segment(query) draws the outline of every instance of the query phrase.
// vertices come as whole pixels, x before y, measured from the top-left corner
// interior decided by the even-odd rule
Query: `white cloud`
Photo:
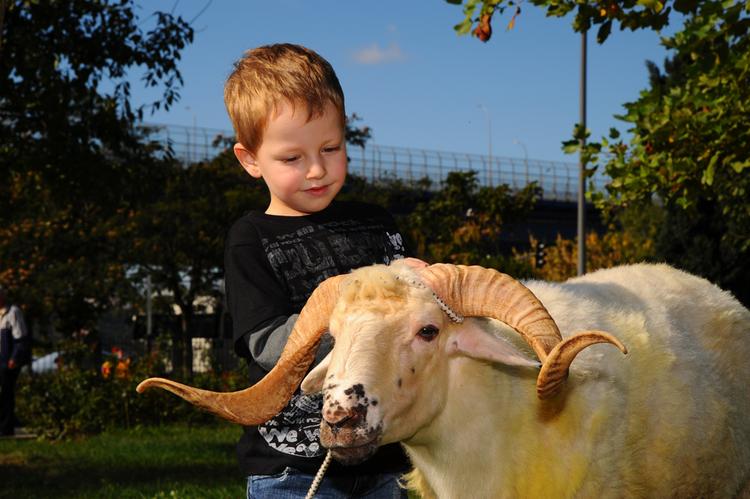
[[[391,43],[385,48],[381,48],[376,42],[371,45],[359,50],[354,53],[354,57],[355,61],[361,64],[379,64],[402,61],[407,58],[396,43]]]

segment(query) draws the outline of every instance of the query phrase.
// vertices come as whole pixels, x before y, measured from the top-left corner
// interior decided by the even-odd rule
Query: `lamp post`
[[[514,138],[513,143],[521,146],[524,152],[525,179],[525,183],[528,185],[529,181],[528,160],[528,154],[527,149],[524,143],[516,138]]]
[[[152,305],[152,285],[151,276],[147,274],[145,283],[146,299],[146,333],[147,349],[148,353],[151,353],[151,346],[153,330]]]
[[[584,158],[584,149],[586,142],[585,136],[586,124],[586,77],[587,55],[587,31],[583,30],[581,40],[581,56],[580,89],[580,124],[582,128],[582,135],[580,141],[579,166],[578,207],[577,217],[578,257],[577,273],[579,276],[585,274],[586,270],[585,224],[585,176],[586,164]]]
[[[192,131],[188,133],[188,137],[191,137],[188,141],[188,153],[189,159],[188,163],[191,163],[199,161],[197,157],[197,117],[195,113],[190,106],[186,106],[185,109],[191,112],[193,120],[192,121]]]
[[[486,116],[488,125],[488,168],[486,180],[487,180],[488,186],[492,187],[492,137],[491,118],[489,110],[482,104],[479,104],[478,107],[483,110]]]

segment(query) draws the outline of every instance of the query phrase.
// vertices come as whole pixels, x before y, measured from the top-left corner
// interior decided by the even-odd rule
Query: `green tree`
[[[564,17],[573,13],[572,28],[579,33],[593,28],[597,29],[596,40],[602,44],[611,34],[613,26],[619,26],[621,30],[628,29],[632,30],[647,29],[659,30],[667,25],[675,12],[681,15],[693,15],[703,8],[703,4],[711,4],[718,7],[736,2],[683,0],[526,0],[533,5],[545,9],[547,17]],[[464,19],[454,27],[457,33],[462,35],[470,33],[486,43],[492,36],[492,23],[495,15],[503,16],[509,11],[513,12],[506,27],[511,30],[521,13],[521,6],[525,0],[446,0],[450,4],[463,5]]]
[[[657,257],[703,276],[732,291],[746,304],[750,304],[750,206],[747,200],[750,193],[750,113],[750,4],[704,2],[697,13],[687,19],[682,30],[662,42],[672,52],[662,71],[649,61],[650,88],[642,91],[637,101],[625,104],[626,113],[620,118],[630,125],[631,139],[626,143],[614,129],[608,137],[587,146],[593,159],[613,180],[608,186],[609,198],[598,197],[600,206],[613,202],[620,206],[649,204],[655,200],[663,204],[666,214],[665,223],[656,239]],[[603,150],[610,153],[600,160],[597,153]]]
[[[126,216],[122,226],[129,227],[128,239],[130,243],[128,260],[135,271],[130,277],[133,282],[143,283],[148,276],[164,307],[160,312],[174,316],[180,328],[173,340],[175,366],[190,369],[192,365],[191,339],[196,333],[196,316],[212,307],[220,317],[223,306],[222,291],[224,238],[230,224],[248,210],[255,209],[264,210],[268,203],[267,193],[263,185],[246,174],[237,162],[230,148],[209,162],[192,164],[186,167],[175,165],[166,179],[159,199]],[[141,307],[143,298],[139,298],[136,303]]]
[[[664,207],[664,222],[655,238],[655,257],[703,276],[732,291],[746,304],[750,304],[750,207],[747,201],[750,190],[750,111],[750,3],[737,0],[613,1],[532,0],[532,4],[547,8],[547,16],[562,16],[575,11],[573,27],[578,31],[598,26],[598,42],[605,41],[616,23],[623,29],[661,29],[676,12],[684,17],[684,26],[672,36],[663,38],[661,43],[671,52],[662,72],[654,62],[647,62],[651,87],[643,91],[637,101],[624,104],[626,112],[619,118],[630,125],[630,139],[626,142],[615,128],[599,142],[589,142],[583,152],[592,169],[601,168],[613,179],[607,187],[610,197],[596,196],[595,200],[603,208],[612,204],[621,207],[649,206],[655,202]],[[481,24],[490,22],[493,16],[518,3],[502,0],[468,1],[465,5],[466,19],[455,28],[462,33],[469,33],[476,22],[475,35],[481,37]],[[573,139],[564,143],[567,153],[579,150],[579,139],[590,134],[576,125]]]
[[[160,160],[159,152],[136,125],[146,110],[170,106],[177,98],[182,80],[177,66],[182,48],[192,40],[193,31],[183,19],[158,11],[150,19],[138,19],[134,0],[51,0],[42,2],[27,0],[3,0],[0,4],[0,179],[0,280],[10,287],[31,317],[55,316],[58,329],[67,333],[91,326],[100,312],[113,305],[117,295],[126,291],[123,228],[117,222],[128,212],[158,195],[158,185],[167,173],[169,161]],[[145,86],[162,88],[160,97],[151,104],[138,108],[131,107],[128,72],[141,70]]]
[[[405,221],[406,234],[415,244],[416,255],[426,261],[462,264],[475,264],[502,269],[516,275],[528,274],[529,269],[506,255],[509,249],[502,246],[501,233],[504,224],[521,220],[532,210],[541,192],[535,183],[530,184],[520,191],[514,193],[507,184],[495,187],[480,187],[475,172],[450,172],[438,193],[418,205]]]

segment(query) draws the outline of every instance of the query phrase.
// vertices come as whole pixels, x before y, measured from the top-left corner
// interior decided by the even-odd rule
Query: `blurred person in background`
[[[30,340],[27,328],[20,309],[8,301],[6,291],[0,283],[0,436],[13,436],[16,420],[14,412],[15,402],[15,385],[22,366],[30,361]]]

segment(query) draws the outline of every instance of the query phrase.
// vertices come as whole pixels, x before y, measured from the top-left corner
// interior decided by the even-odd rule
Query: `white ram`
[[[496,271],[474,267],[434,265],[419,271],[399,264],[369,267],[324,281],[307,303],[277,367],[257,385],[237,393],[213,393],[154,377],[138,387],[161,386],[226,419],[252,425],[271,417],[287,402],[308,368],[322,333],[329,329],[336,342],[332,352],[301,384],[304,391],[324,391],[321,441],[340,461],[354,463],[369,457],[380,444],[402,441],[415,467],[408,482],[425,497],[545,498],[592,497],[747,497],[750,491],[750,313],[731,296],[706,281],[664,265],[637,265],[604,270],[559,284],[531,281],[525,286]],[[614,344],[628,356],[607,345],[584,348],[602,342]],[[492,317],[462,321],[462,317]]]

